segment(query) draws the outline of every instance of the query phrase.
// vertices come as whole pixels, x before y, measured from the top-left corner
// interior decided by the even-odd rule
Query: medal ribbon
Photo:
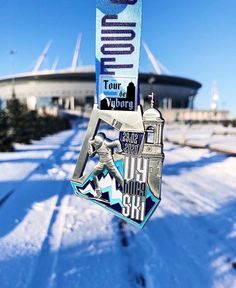
[[[102,110],[135,111],[139,102],[139,91],[138,78],[140,51],[141,26],[142,8],[142,0],[97,0],[96,7],[96,88],[98,108]]]

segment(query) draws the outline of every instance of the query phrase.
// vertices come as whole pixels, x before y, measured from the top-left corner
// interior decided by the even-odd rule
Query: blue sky
[[[236,0],[143,0],[143,30],[142,35],[155,55],[174,75],[192,78],[201,82],[204,86],[199,92],[196,102],[197,108],[209,108],[210,102],[210,93],[212,82],[216,80],[220,96],[219,108],[228,109],[236,116],[236,75],[235,71],[236,63]],[[93,65],[95,56],[95,0],[0,0],[0,75],[10,74],[11,70],[9,49],[17,49],[15,60],[15,71],[20,72],[32,69],[35,61],[49,39],[53,39],[53,43],[44,66],[50,66],[56,57],[60,57],[59,68],[70,66],[77,36],[80,31],[83,35],[79,64]],[[143,50],[141,56],[141,71],[150,71],[152,68]]]

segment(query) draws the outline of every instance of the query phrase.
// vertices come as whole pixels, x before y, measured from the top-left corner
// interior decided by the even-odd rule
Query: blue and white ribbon
[[[136,110],[139,103],[138,74],[139,70],[140,46],[141,30],[142,0],[97,0],[96,33],[96,80],[97,102],[100,109],[111,110],[123,110],[132,111]]]

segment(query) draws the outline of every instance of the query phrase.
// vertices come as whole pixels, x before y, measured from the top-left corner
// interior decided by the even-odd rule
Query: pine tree
[[[0,111],[0,151],[2,152],[13,151],[12,140],[10,123],[9,118],[6,113],[5,111]]]
[[[11,126],[13,131],[13,134],[14,142],[28,144],[30,144],[32,130],[31,132],[31,121],[28,116],[28,111],[26,105],[22,104],[18,99],[14,98],[13,98],[7,102],[7,111],[10,121]]]
[[[70,128],[69,122],[66,120],[61,118],[48,115],[39,116],[36,111],[29,111],[26,105],[22,104],[19,100],[13,97],[12,99],[8,101],[7,106],[7,113],[9,117],[10,124],[12,128],[13,134],[13,141],[19,143],[30,144],[32,140],[39,140],[40,138],[50,134],[56,133],[60,131],[65,130]]]

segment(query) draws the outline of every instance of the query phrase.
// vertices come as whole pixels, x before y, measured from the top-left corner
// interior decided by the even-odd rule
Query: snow
[[[17,152],[0,154],[0,287],[106,287],[121,288],[136,287],[181,287],[197,287],[232,288],[236,287],[236,271],[234,267],[236,262],[236,158],[205,149],[196,149],[165,143],[165,156],[162,191],[162,202],[143,230],[124,223],[104,209],[86,200],[76,197],[69,182],[80,150],[87,125],[85,121],[72,130],[60,133],[35,142],[31,145],[16,145]],[[179,138],[182,134],[189,139],[227,144],[234,135],[229,136],[211,135],[216,128],[207,126],[199,129],[166,127],[166,136]],[[93,167],[94,163],[92,160],[87,166],[87,170]],[[106,132],[113,135],[111,131]]]
[[[170,125],[165,131],[166,138],[172,142],[175,142],[179,144],[186,144],[193,147],[205,148],[209,148],[210,150],[224,153],[229,154],[236,154],[236,128],[228,127],[227,128],[219,125],[192,125],[194,126],[188,125]]]

